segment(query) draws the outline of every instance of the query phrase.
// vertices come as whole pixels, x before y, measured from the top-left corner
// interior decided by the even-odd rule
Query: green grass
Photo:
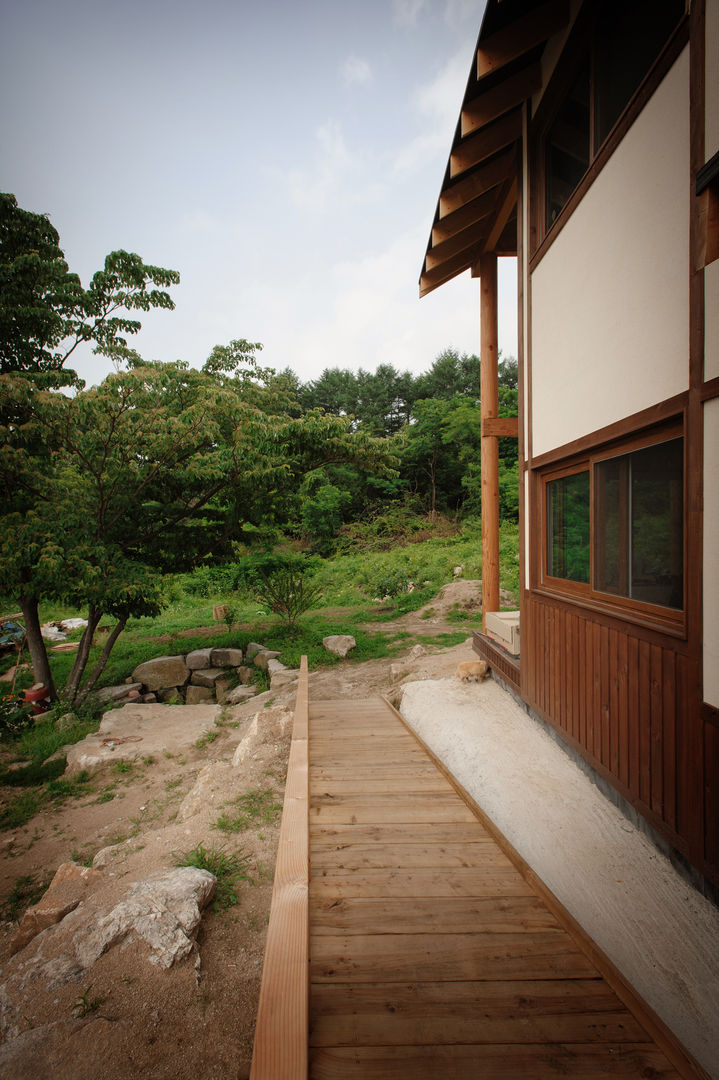
[[[195,867],[206,870],[213,874],[217,880],[217,887],[214,904],[216,912],[219,908],[223,910],[240,902],[235,888],[242,880],[251,883],[253,881],[248,868],[249,856],[226,852],[224,848],[212,846],[207,848],[200,842],[196,847],[183,854],[175,854],[175,865],[179,867]]]
[[[5,920],[18,922],[21,916],[28,907],[36,903],[46,891],[48,883],[47,881],[34,875],[27,875],[18,877],[9,893],[5,898],[0,909],[0,915]]]
[[[251,790],[237,797],[231,805],[231,809],[222,813],[213,826],[222,832],[236,832],[245,831],[254,826],[265,824],[274,824],[277,820],[282,811],[282,805],[277,800],[271,788]]]

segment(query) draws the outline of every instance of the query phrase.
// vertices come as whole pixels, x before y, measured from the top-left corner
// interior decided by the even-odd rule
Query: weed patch
[[[281,813],[282,807],[271,788],[255,789],[237,797],[232,804],[232,809],[224,812],[215,822],[214,827],[223,832],[241,832],[260,824],[274,824]]]
[[[3,920],[19,922],[21,916],[27,908],[37,902],[47,889],[47,881],[34,875],[26,875],[18,878],[14,884],[10,892],[3,902],[1,910]]]
[[[200,842],[196,847],[183,854],[175,854],[175,865],[181,867],[195,867],[206,870],[213,874],[217,880],[217,887],[214,904],[214,910],[225,909],[240,902],[235,887],[242,881],[253,882],[248,869],[249,856],[233,853],[229,853],[222,848],[212,846],[207,848]]]

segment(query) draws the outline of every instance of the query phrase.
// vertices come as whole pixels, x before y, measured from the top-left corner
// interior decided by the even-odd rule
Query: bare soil
[[[71,982],[54,989],[32,983],[19,1009],[14,1001],[14,1035],[0,1047],[0,1074],[8,1080],[52,1078],[120,1080],[132,1076],[186,1080],[214,1077],[238,1079],[248,1077],[280,821],[256,821],[244,831],[227,833],[216,828],[217,817],[243,792],[269,789],[280,804],[283,797],[290,733],[271,732],[237,769],[228,767],[255,714],[294,706],[293,686],[226,711],[214,741],[175,747],[128,763],[113,761],[92,777],[93,793],[40,813],[11,835],[0,835],[0,900],[7,898],[20,877],[49,881],[60,864],[69,860],[87,863],[103,848],[99,892],[111,899],[135,882],[175,863],[174,855],[204,843],[246,856],[252,880],[238,886],[239,903],[224,911],[205,910],[198,934],[199,972],[192,957],[164,970],[149,962],[148,948],[140,943],[112,948],[94,964],[87,982]],[[310,675],[311,699],[393,694],[404,680],[453,676],[458,661],[473,658],[469,637],[464,644],[441,651],[430,645],[398,659],[353,663],[350,659]],[[459,628],[446,617],[451,610],[477,611],[480,601],[478,582],[458,581],[446,586],[428,607],[380,627],[407,630],[416,642]],[[0,923],[0,982],[21,969],[34,944],[11,958],[15,922]],[[202,807],[189,817],[178,812],[208,764]]]

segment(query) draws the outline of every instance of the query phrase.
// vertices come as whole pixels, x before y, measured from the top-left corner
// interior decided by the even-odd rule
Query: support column
[[[496,434],[488,434],[492,427],[491,421],[498,417],[498,307],[497,284],[497,254],[490,252],[481,256],[479,264],[480,283],[481,436],[482,560],[482,624],[485,631],[486,613],[499,610],[499,493],[498,438]]]

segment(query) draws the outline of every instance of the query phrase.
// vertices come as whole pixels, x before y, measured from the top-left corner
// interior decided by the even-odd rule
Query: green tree
[[[46,216],[22,210],[12,194],[0,194],[0,375],[14,372],[42,378],[43,385],[67,385],[75,380],[75,373],[65,369],[66,362],[81,343],[92,343],[94,351],[116,362],[136,357],[125,336],[137,333],[142,324],[130,314],[155,308],[171,309],[175,306],[165,288],[180,281],[178,272],[145,264],[138,255],[119,250],[106,256],[104,268],[96,273],[85,290],[76,274],[70,272],[59,244],[59,235]]]

